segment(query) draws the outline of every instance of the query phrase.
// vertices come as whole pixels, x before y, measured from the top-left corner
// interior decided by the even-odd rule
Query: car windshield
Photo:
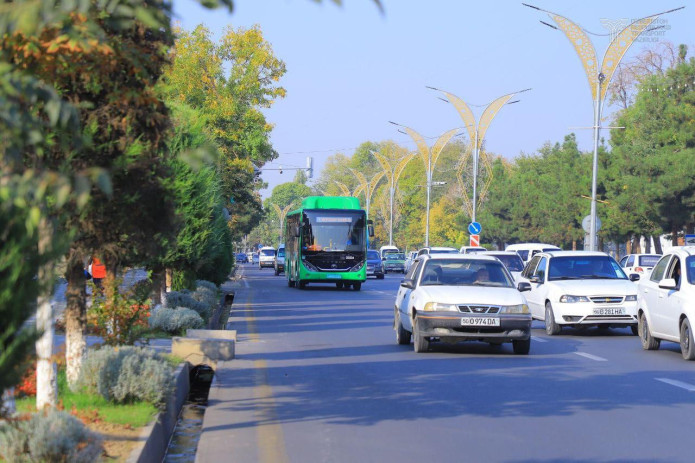
[[[579,256],[569,256],[555,257],[550,260],[548,278],[549,281],[558,280],[583,279],[628,279],[620,266],[615,260],[608,256]]]
[[[277,256],[280,257],[284,257],[285,255],[285,249],[283,248],[284,249],[279,249],[277,253]]]
[[[662,256],[660,255],[645,255],[643,256],[639,256],[639,266],[654,267],[658,261]]]
[[[264,256],[275,256],[275,252],[276,253],[274,249],[262,249],[261,251],[260,249],[260,254]]]
[[[504,254],[500,255],[493,254],[493,256],[500,260],[510,272],[519,272],[523,271],[524,264],[520,257],[516,254],[512,255],[508,255]]]
[[[398,253],[394,253],[386,255],[386,260],[404,260],[405,258],[404,254]]]
[[[380,258],[378,251],[367,251],[367,259],[372,260],[379,260]]]
[[[462,286],[484,286],[514,288],[513,283],[501,263],[489,260],[455,259],[432,259],[427,261],[422,274],[420,284],[424,286],[431,285]]]

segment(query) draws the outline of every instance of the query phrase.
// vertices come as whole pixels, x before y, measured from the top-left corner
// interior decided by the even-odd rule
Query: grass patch
[[[140,427],[147,425],[159,410],[152,404],[145,402],[137,402],[129,404],[115,404],[108,401],[101,396],[78,392],[73,392],[68,388],[65,371],[59,369],[58,376],[58,398],[66,411],[76,410],[79,415],[94,416],[106,422],[121,425]],[[31,413],[36,412],[36,397],[28,397],[15,400],[18,413]]]

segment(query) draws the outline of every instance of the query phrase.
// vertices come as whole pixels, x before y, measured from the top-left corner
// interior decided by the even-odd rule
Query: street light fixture
[[[602,107],[609,84],[623,56],[634,42],[653,22],[656,18],[664,14],[683,9],[684,7],[673,9],[635,20],[613,37],[604,55],[602,62],[598,61],[595,49],[590,39],[582,28],[567,18],[557,14],[532,5],[521,3],[525,6],[547,13],[557,26],[541,21],[545,25],[562,31],[573,45],[582,62],[590,86],[594,108],[594,150],[593,154],[590,235],[589,250],[597,251],[596,227],[597,221],[596,209],[598,162],[598,148]]]
[[[367,218],[369,218],[370,204],[371,198],[376,189],[376,187],[381,179],[385,174],[383,171],[376,174],[369,180],[360,172],[351,168],[349,169],[358,180],[360,186],[354,191],[354,196],[357,196],[360,192],[364,191],[366,202],[366,212]]]
[[[412,138],[416,145],[425,165],[426,173],[427,198],[426,201],[426,220],[425,243],[425,247],[429,247],[429,228],[430,200],[432,181],[432,173],[437,160],[443,149],[459,129],[457,128],[450,130],[441,135],[430,149],[425,141],[424,137],[417,132],[410,128],[392,121],[388,122],[392,124],[403,128],[405,132]]]
[[[473,189],[471,221],[476,223],[477,203],[477,187],[478,167],[480,155],[480,150],[487,130],[491,122],[500,109],[506,104],[513,104],[520,100],[510,101],[517,94],[530,90],[530,88],[511,93],[500,97],[488,104],[477,122],[473,113],[468,104],[454,94],[448,92],[428,85],[427,88],[443,93],[447,99],[439,98],[454,105],[464,123],[473,146]]]
[[[388,180],[390,185],[390,215],[389,238],[389,245],[393,246],[393,225],[394,203],[395,189],[399,178],[409,161],[413,159],[416,155],[412,154],[408,154],[398,160],[391,159],[375,151],[371,151],[381,165]]]

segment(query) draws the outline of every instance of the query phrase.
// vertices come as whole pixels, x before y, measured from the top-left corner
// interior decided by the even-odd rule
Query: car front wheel
[[[561,330],[561,325],[557,324],[554,317],[554,313],[551,305],[549,301],[546,302],[545,315],[545,326],[547,334],[552,336],[560,334]]]
[[[530,338],[526,340],[516,340],[512,341],[514,354],[521,355],[528,355],[530,350],[531,342]]]
[[[422,336],[419,327],[418,319],[416,317],[413,327],[414,347],[414,351],[417,353],[428,352],[430,342],[426,337]]]
[[[682,321],[680,332],[680,344],[682,355],[685,360],[695,360],[695,348],[692,331],[690,324],[687,318]]]
[[[650,329],[645,314],[641,313],[639,318],[638,327],[639,334],[641,343],[644,350],[655,350],[659,348],[660,344],[660,340],[655,338],[651,334]]]

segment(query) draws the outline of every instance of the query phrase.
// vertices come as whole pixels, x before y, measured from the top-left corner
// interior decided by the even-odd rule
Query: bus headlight
[[[319,270],[318,268],[306,260],[302,260],[302,262],[305,268],[310,271],[318,272]]]
[[[360,271],[364,264],[364,261],[363,261],[361,262],[360,262],[351,268],[350,269],[349,271],[351,272],[355,272]]]

